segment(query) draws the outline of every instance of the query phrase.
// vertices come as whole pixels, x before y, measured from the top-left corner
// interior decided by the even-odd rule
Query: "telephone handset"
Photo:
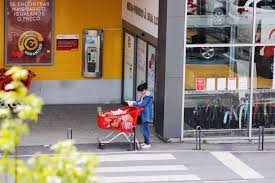
[[[96,70],[97,54],[97,48],[95,47],[88,47],[87,50],[87,60],[88,72],[95,72]]]

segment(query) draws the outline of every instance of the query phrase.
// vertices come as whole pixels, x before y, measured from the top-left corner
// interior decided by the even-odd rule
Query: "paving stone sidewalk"
[[[34,146],[55,144],[58,141],[63,140],[67,138],[67,129],[71,128],[73,132],[73,139],[79,144],[97,143],[97,138],[105,136],[110,131],[103,130],[98,128],[97,121],[97,107],[102,106],[104,110],[113,109],[117,109],[122,105],[115,104],[113,105],[50,105],[44,106],[43,111],[37,123],[30,123],[30,134],[22,139],[21,146]],[[152,136],[152,142],[162,142],[154,134],[153,129],[151,126]],[[138,128],[138,138],[141,139],[141,135]],[[118,141],[123,142],[125,139],[118,139]]]

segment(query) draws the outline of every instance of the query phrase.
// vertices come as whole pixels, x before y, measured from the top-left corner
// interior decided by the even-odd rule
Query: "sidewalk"
[[[275,152],[275,143],[264,143],[264,151],[258,151],[258,145],[255,143],[239,144],[233,143],[235,144],[202,144],[202,150],[195,151],[195,143],[153,143],[151,149],[147,150],[142,150],[136,151],[140,153],[147,152],[185,152],[189,152],[219,151],[242,152]],[[80,150],[86,152],[97,153],[101,154],[102,153],[129,153],[128,148],[129,150],[129,143],[115,143],[106,145],[103,150],[97,148],[97,143],[93,143],[91,144],[79,144],[75,146]],[[29,146],[25,147],[21,145],[18,149],[18,155],[31,155],[37,152],[45,153],[47,154],[51,154],[49,147],[43,146]]]
[[[30,123],[30,135],[22,138],[21,146],[30,146],[49,145],[54,144],[59,141],[67,138],[67,129],[71,128],[73,132],[73,137],[77,144],[84,144],[97,143],[97,138],[102,137],[111,132],[104,130],[98,128],[97,123],[97,107],[102,106],[104,110],[111,109],[115,109],[121,106],[119,105],[48,105],[43,108],[42,114],[41,114],[37,123]],[[152,135],[152,142],[162,142],[154,134],[153,130],[151,127]],[[141,130],[137,129],[138,134],[137,135],[140,140],[141,138],[139,131]],[[123,142],[125,139],[118,139],[119,141]]]

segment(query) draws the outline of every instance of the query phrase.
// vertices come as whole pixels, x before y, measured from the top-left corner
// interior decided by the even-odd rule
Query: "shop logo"
[[[42,52],[44,45],[44,40],[41,34],[35,31],[28,31],[21,34],[21,35],[18,42],[18,47],[20,51],[21,52],[28,56],[36,56]]]

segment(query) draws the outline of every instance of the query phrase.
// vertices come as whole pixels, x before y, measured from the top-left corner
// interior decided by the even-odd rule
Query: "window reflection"
[[[185,124],[184,126],[186,130],[194,129],[198,124],[204,129],[211,129],[207,132],[209,136],[213,129],[228,129],[226,130],[219,130],[219,133],[226,131],[231,133],[223,133],[232,136],[248,136],[249,121],[252,121],[252,128],[257,128],[261,126],[268,128],[275,128],[275,22],[275,0],[188,0],[186,48],[185,85]],[[250,92],[250,83],[254,86],[253,92]],[[253,24],[255,23],[255,31],[253,31]],[[250,62],[254,56],[254,63]],[[249,101],[251,96],[254,101]],[[253,38],[255,38],[255,44],[253,44]],[[252,113],[250,113],[250,107],[252,107]],[[241,45],[246,43],[246,47]]]
[[[202,43],[208,43],[212,44],[223,43],[223,44],[230,43],[252,43],[253,17],[254,9],[253,5],[253,1],[231,0],[188,0],[187,7],[187,12],[188,16],[187,21],[188,31],[190,32],[192,29],[197,28],[199,33],[204,35],[202,35],[204,39],[203,39]],[[214,40],[210,38],[208,40],[207,37],[217,37],[218,39]],[[190,44],[197,44],[193,42]],[[223,38],[221,40],[221,34]]]

